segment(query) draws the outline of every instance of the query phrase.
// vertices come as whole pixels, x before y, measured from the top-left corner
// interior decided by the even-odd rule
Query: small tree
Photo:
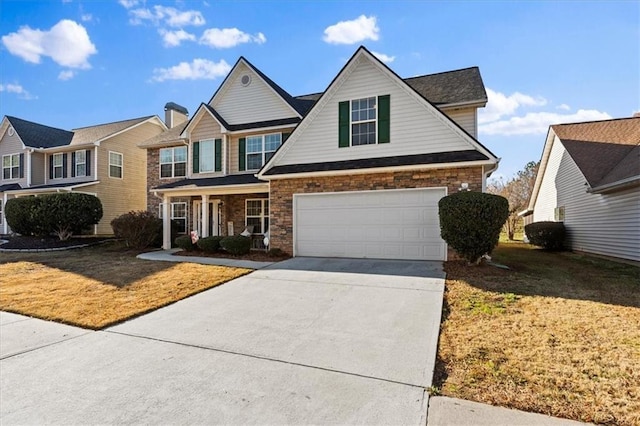
[[[42,216],[42,220],[48,223],[52,232],[56,235],[63,241],[69,239],[74,233],[78,234],[90,226],[97,224],[103,216],[102,204],[98,198],[92,195],[77,193],[59,193],[42,196],[42,207],[45,211]]]
[[[157,244],[159,240],[161,246],[163,224],[161,219],[157,218],[153,213],[146,211],[132,211],[113,219],[110,223],[116,237],[124,239],[126,245],[131,248],[142,249]]]
[[[491,253],[497,244],[499,239],[500,231],[509,214],[509,208],[508,201],[503,197],[495,195],[477,192],[459,192],[442,198],[439,202],[439,215],[442,238],[457,252],[470,263],[479,264],[483,255]]]

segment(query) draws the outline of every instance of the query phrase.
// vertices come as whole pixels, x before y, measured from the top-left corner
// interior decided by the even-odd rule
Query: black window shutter
[[[91,176],[91,150],[86,150],[85,159],[86,163],[85,168],[86,172],[86,176]]]
[[[284,143],[289,137],[291,133],[282,133],[281,140],[282,138],[282,143]]]
[[[215,166],[214,170],[217,172],[222,170],[222,139],[215,139],[215,156],[214,158]]]
[[[350,101],[344,101],[339,103],[339,147],[350,147],[349,137],[350,133],[349,129],[350,123],[350,113],[349,109]]]
[[[246,138],[240,138],[239,141],[239,171],[245,171],[246,169]]]
[[[378,143],[390,143],[390,95],[384,95],[378,97]]]
[[[53,155],[50,155],[49,158],[49,179],[53,179],[54,175],[53,170]]]
[[[76,156],[75,152],[72,152],[71,155],[71,177],[75,177],[76,175]]]
[[[63,165],[62,163],[63,171],[63,178],[66,178],[67,176],[67,153],[64,153],[63,156]]]
[[[193,160],[192,165],[193,173],[199,173],[199,142],[194,142],[193,145]]]
[[[19,176],[20,178],[24,178],[24,155],[23,153],[19,155]]]

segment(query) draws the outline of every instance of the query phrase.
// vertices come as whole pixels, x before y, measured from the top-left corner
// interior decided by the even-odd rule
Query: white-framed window
[[[376,144],[376,121],[377,116],[376,111],[376,97],[368,97],[370,98],[357,99],[351,101],[351,142],[352,146],[372,144]]]
[[[64,166],[64,154],[60,153],[58,154],[53,154],[53,173],[52,178],[54,179],[58,179],[63,178]]]
[[[2,160],[3,176],[2,174],[4,180],[17,179],[20,177],[20,154],[10,154],[8,155],[3,155]]]
[[[272,134],[250,136],[246,137],[246,170],[258,170],[271,158],[282,142],[282,133],[274,133]]]
[[[246,199],[246,226],[253,226],[253,234],[263,234],[269,230],[269,199]]]
[[[170,204],[170,219],[175,221],[177,225],[177,232],[180,234],[187,234],[187,202],[176,202]],[[163,213],[164,203],[160,203],[158,216],[161,220],[163,217]]]
[[[123,178],[123,155],[120,153],[109,151],[109,177],[114,178]]]
[[[215,168],[215,140],[213,139],[199,141],[199,173],[208,172],[213,172]]]
[[[83,150],[76,151],[74,156],[75,160],[75,165],[74,163],[75,171],[75,176],[78,177],[86,176],[86,152],[87,151]]]
[[[187,156],[187,148],[183,146],[182,147],[168,148],[160,149],[160,177],[165,178],[182,177],[186,176]]]

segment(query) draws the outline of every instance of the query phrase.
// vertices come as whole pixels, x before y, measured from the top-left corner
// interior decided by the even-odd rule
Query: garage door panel
[[[354,257],[406,259],[445,260],[445,245],[440,236],[437,201],[446,194],[443,188],[414,190],[388,190],[323,194],[299,195],[295,197],[294,227],[295,255],[302,256]]]

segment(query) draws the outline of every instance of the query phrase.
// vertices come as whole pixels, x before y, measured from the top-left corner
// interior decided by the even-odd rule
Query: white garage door
[[[294,252],[296,256],[342,257],[363,258],[429,260],[446,260],[446,246],[440,235],[438,212],[438,201],[447,194],[445,188],[431,188],[427,189],[409,189],[330,193],[294,194]]]

